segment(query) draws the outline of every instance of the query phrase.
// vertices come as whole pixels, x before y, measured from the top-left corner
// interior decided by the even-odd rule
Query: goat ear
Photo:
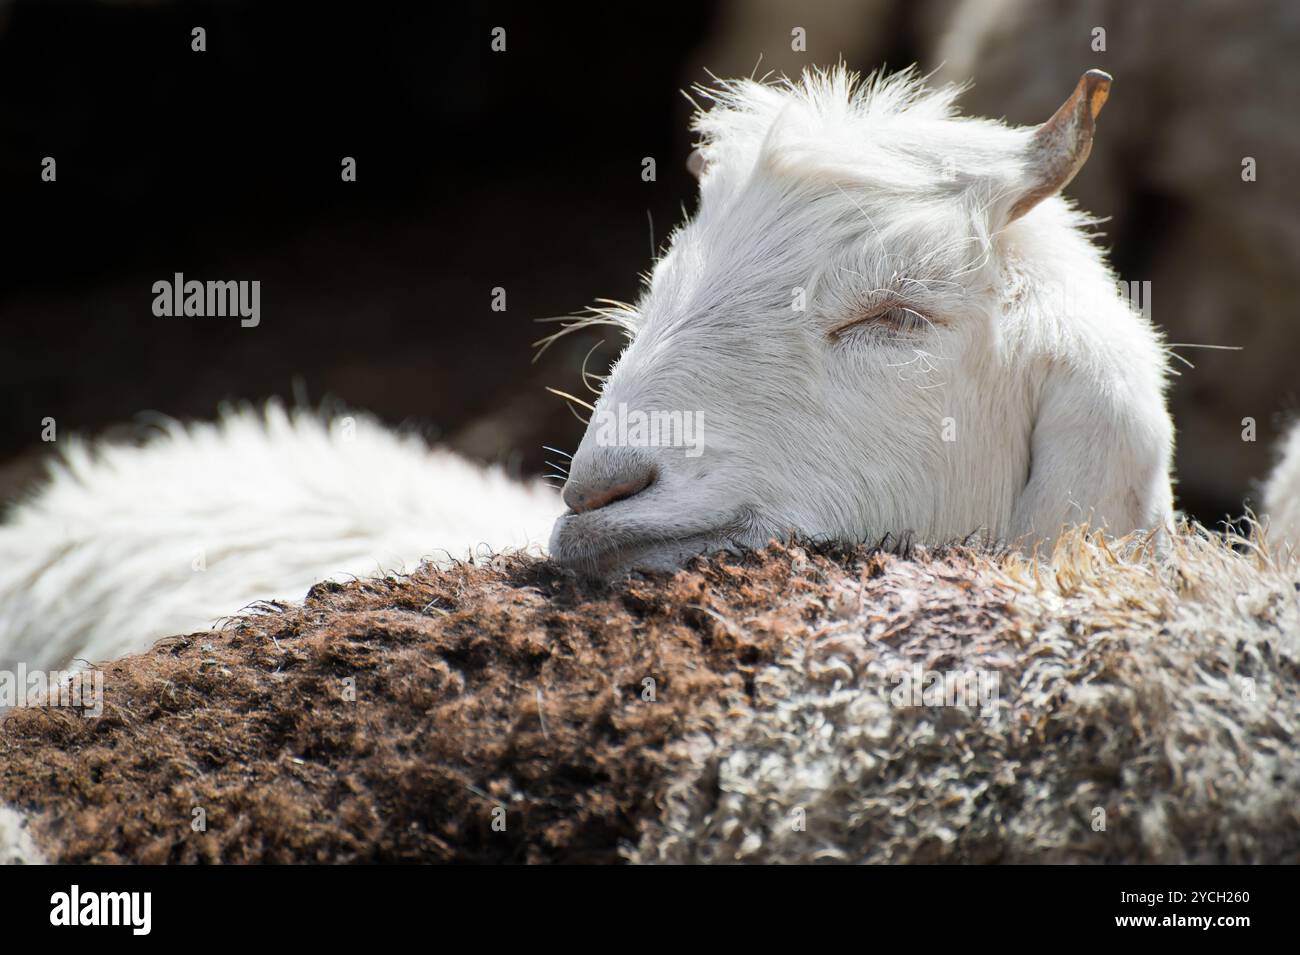
[[[1161,399],[1149,397],[1130,407],[1124,399],[1098,401],[1096,380],[1082,370],[1055,365],[1042,383],[1030,438],[1029,454],[1030,470],[1012,509],[1011,537],[1026,542],[1054,539],[1063,525],[1084,522],[1122,532],[1138,527],[1153,530],[1167,526],[1172,510],[1169,471],[1173,435]]]
[[[1011,208],[1008,221],[1013,221],[1027,213],[1042,200],[1058,193],[1071,181],[1085,163],[1091,151],[1096,119],[1109,94],[1111,79],[1109,74],[1096,69],[1087,71],[1080,79],[1073,93],[1049,120],[1033,131],[1026,154],[1026,170],[1028,179],[1025,190]]]

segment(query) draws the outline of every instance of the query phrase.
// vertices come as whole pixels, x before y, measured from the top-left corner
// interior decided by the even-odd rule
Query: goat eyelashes
[[[826,335],[834,344],[863,333],[887,341],[912,340],[938,323],[929,316],[912,306],[898,301],[889,301],[868,308],[832,328]]]

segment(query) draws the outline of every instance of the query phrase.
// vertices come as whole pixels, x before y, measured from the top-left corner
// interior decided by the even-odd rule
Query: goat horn
[[[689,172],[698,180],[702,175],[705,167],[705,162],[703,154],[701,150],[697,148],[692,151],[688,157],[686,165]]]
[[[1083,74],[1072,94],[1050,119],[1037,128],[1032,135],[1028,153],[1028,164],[1033,173],[1035,184],[1012,208],[1009,220],[1014,221],[1043,199],[1060,191],[1072,180],[1085,163],[1091,151],[1096,118],[1107,101],[1112,80],[1110,74],[1094,69]]]

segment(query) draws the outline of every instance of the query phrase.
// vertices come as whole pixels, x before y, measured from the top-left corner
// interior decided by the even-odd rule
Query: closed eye
[[[831,342],[837,342],[857,330],[861,329],[884,334],[891,338],[912,338],[934,328],[938,323],[929,316],[910,306],[899,302],[891,302],[855,316],[832,328],[827,334]]]

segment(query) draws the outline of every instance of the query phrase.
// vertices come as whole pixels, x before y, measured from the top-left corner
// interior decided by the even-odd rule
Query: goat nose
[[[572,473],[565,485],[562,495],[565,504],[575,513],[591,511],[631,497],[643,491],[655,481],[658,473],[652,463],[639,457],[621,456],[614,460],[606,459],[593,466]]]

